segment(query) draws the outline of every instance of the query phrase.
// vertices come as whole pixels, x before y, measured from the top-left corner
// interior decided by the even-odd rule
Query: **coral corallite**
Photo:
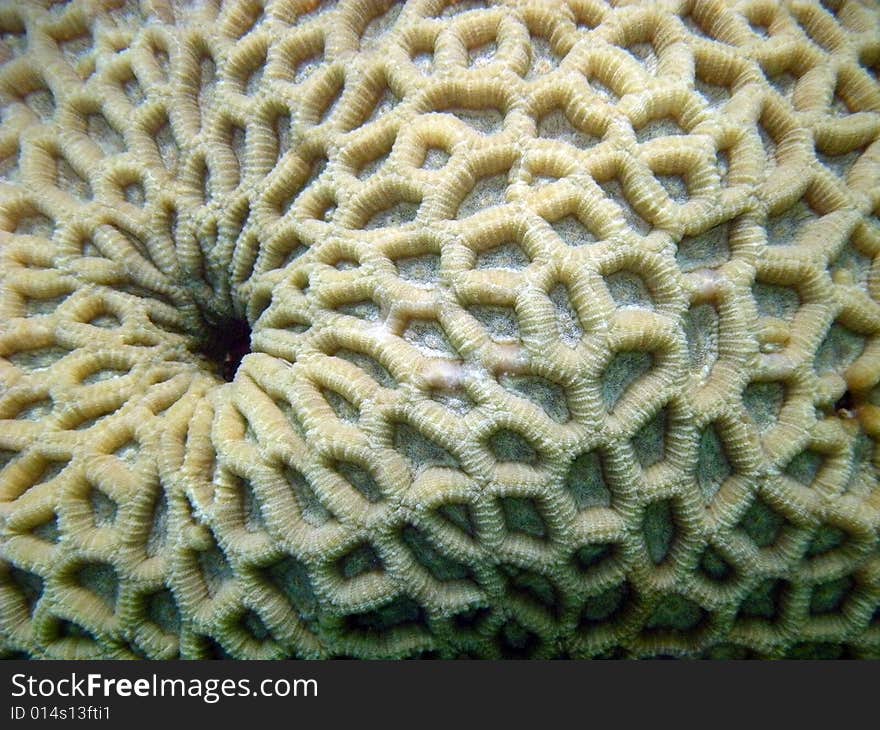
[[[5,0],[0,12],[0,653],[35,657],[822,656],[880,656],[880,7],[860,0],[463,1],[311,0]],[[236,369],[236,350],[250,337],[250,349]]]

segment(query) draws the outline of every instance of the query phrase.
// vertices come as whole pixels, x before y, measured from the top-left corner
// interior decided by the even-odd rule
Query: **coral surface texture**
[[[0,654],[38,658],[523,657],[873,657],[880,653],[880,9],[871,0],[659,0],[655,2],[414,0],[0,0]]]

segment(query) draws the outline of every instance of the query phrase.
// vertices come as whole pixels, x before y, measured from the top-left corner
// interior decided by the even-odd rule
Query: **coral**
[[[880,656],[880,84],[880,9],[860,0],[664,0],[647,4],[590,0],[473,1],[159,0],[5,0],[0,15],[0,649],[35,657]]]

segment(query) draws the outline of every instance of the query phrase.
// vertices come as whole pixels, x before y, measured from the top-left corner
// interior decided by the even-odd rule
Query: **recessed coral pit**
[[[227,382],[232,382],[244,356],[251,352],[251,329],[246,320],[240,319],[228,319],[209,328],[200,351],[214,365],[219,375]]]

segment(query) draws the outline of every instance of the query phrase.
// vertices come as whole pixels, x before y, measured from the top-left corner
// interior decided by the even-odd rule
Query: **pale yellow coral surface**
[[[765,656],[880,656],[880,219],[880,7],[860,0],[515,1],[215,0],[5,0],[0,12],[0,651],[38,657]],[[229,383],[211,360],[228,330],[246,319],[252,329],[251,350]]]

